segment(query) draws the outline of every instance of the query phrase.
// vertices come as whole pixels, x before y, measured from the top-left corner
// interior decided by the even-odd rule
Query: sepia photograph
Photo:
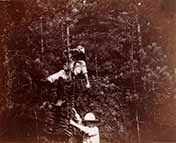
[[[0,0],[0,143],[176,143],[176,0]]]

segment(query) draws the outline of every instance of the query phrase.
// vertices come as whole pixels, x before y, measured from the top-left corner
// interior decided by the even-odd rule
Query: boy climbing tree
[[[86,82],[86,88],[90,88],[90,83],[88,77],[88,73],[86,64],[86,60],[85,49],[82,45],[78,45],[76,48],[72,49],[70,49],[70,54],[69,52],[71,59],[70,57],[70,62],[69,67],[74,77],[75,76],[80,75],[80,74],[84,75]]]
[[[75,77],[81,74],[84,75],[86,82],[86,88],[90,88],[90,81],[89,83],[87,68],[85,60],[85,48],[83,46],[79,45],[76,48],[68,50],[70,51],[68,52],[70,53],[67,53],[68,51],[65,51],[65,55],[66,54],[69,54],[69,61],[69,65],[64,65],[64,69],[59,71],[59,72],[53,74],[48,77],[47,80],[52,83],[59,79],[60,78],[64,78],[62,79],[67,80],[69,79],[69,75],[68,71],[72,73],[72,77]]]

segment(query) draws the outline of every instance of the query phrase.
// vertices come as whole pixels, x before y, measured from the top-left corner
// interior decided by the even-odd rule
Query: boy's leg
[[[90,82],[89,81],[87,68],[86,64],[83,60],[81,63],[82,69],[82,73],[84,74],[86,82],[86,88],[90,88]]]

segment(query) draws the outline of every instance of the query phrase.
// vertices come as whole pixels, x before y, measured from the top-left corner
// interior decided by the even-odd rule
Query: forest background
[[[41,86],[41,81],[51,74],[61,69],[66,59],[63,57],[63,52],[66,48],[66,27],[69,26],[70,30],[70,42],[73,47],[81,42],[86,49],[87,65],[92,88],[87,92],[84,88],[77,89],[75,92],[76,99],[72,100],[71,94],[66,92],[61,98],[74,104],[81,116],[90,111],[94,112],[97,117],[100,121],[99,125],[101,136],[101,142],[139,142],[139,137],[143,143],[147,139],[162,139],[166,133],[159,135],[160,131],[176,127],[176,113],[174,110],[176,106],[175,79],[176,73],[175,64],[176,49],[175,51],[176,39],[176,16],[175,12],[176,8],[176,4],[174,0],[100,0],[8,0],[6,1],[0,1],[0,69],[0,135],[2,140],[9,139],[17,139],[24,140],[27,138],[33,138],[44,142],[59,141],[58,129],[56,119],[49,120],[48,116],[54,112],[47,109],[44,112],[40,107],[47,96],[51,97],[48,87]],[[166,137],[173,139],[173,135],[167,133]],[[82,79],[78,85],[82,87]],[[50,128],[48,133],[45,128]]]

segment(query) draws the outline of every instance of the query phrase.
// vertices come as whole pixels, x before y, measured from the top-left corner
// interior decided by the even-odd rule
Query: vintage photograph
[[[0,0],[0,143],[176,143],[176,0]]]

